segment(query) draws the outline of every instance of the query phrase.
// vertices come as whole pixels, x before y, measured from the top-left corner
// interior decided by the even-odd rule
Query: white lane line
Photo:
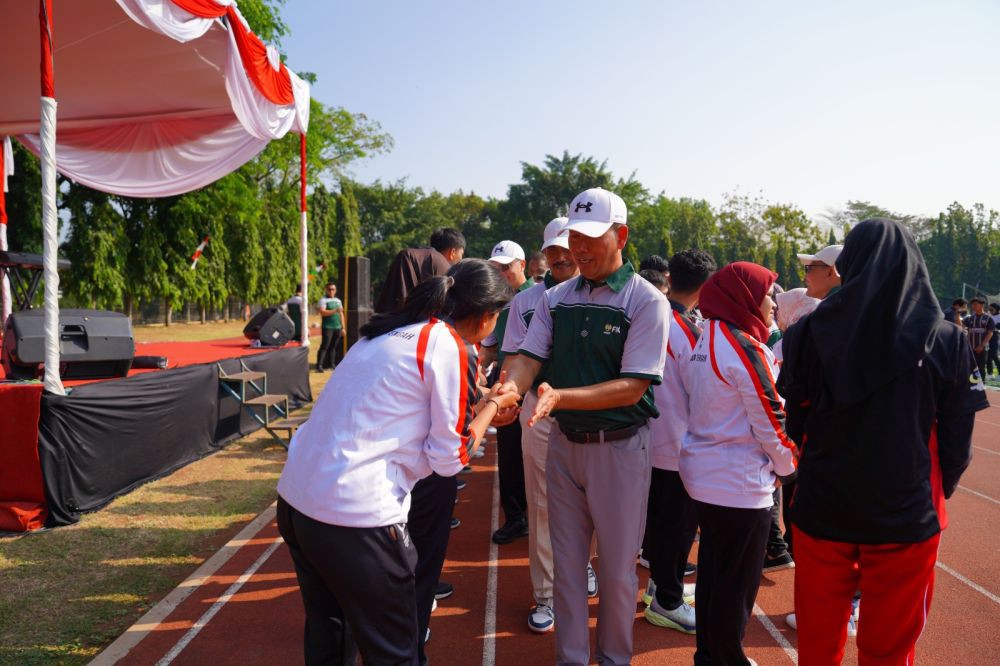
[[[753,613],[780,647],[784,650],[794,664],[798,664],[798,656],[797,651],[774,624],[771,620],[757,604],[754,604]]]
[[[257,571],[273,553],[284,540],[278,536],[267,549],[213,604],[172,648],[166,655],[157,662],[157,666],[168,666],[184,649],[221,609]]]
[[[138,620],[117,639],[90,662],[90,666],[110,666],[121,660],[141,641],[158,626],[195,590],[202,585],[268,524],[276,516],[276,501],[248,524],[231,540],[214,554],[186,579]]]
[[[1000,452],[989,449],[975,445],[973,445],[973,448],[989,453],[996,455],[1000,455]]]
[[[974,590],[985,596],[996,604],[1000,605],[1000,596],[993,593],[964,576],[948,566],[940,562],[935,563],[937,567],[943,570]]]
[[[498,545],[490,539],[489,564],[487,579],[484,631],[483,655],[482,662],[483,666],[494,666],[496,658],[496,619],[498,572]],[[499,507],[500,503],[498,467],[494,472],[492,506],[490,536],[499,528]]]
[[[987,500],[996,504],[1000,505],[1000,501],[994,498],[984,494],[961,485],[958,485],[959,489]]]
[[[978,423],[983,423],[995,426],[1000,426],[1000,423],[997,423],[976,417],[975,420]]]

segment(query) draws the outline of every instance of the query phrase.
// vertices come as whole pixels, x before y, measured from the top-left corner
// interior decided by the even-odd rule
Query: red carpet
[[[46,517],[45,500],[38,454],[38,429],[42,383],[0,383],[0,531],[24,532],[43,527]],[[136,343],[136,356],[165,356],[168,360],[168,369],[213,362],[271,351],[278,348],[251,348],[247,339],[242,336],[208,341],[186,342]],[[68,387],[100,381],[115,381],[120,378],[97,380],[77,380],[63,382]],[[129,377],[160,370],[130,370]],[[0,381],[6,376],[0,366]]]

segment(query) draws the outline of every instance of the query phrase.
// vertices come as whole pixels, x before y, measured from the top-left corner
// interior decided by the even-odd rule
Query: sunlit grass
[[[118,499],[99,512],[84,515],[77,525],[0,540],[0,664],[84,664],[95,656],[277,498],[275,486],[285,460],[285,450],[260,431],[182,469]],[[195,325],[171,326],[162,339],[183,339],[174,332],[183,330],[193,340],[231,336],[223,324]],[[314,396],[318,396],[330,374],[309,373]],[[238,322],[228,325],[239,335],[244,324]],[[154,327],[136,328],[136,339]],[[315,358],[316,344],[310,354]]]

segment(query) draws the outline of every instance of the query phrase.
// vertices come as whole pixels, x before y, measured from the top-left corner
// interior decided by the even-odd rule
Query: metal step
[[[308,416],[297,416],[295,417],[291,417],[274,422],[268,426],[273,430],[294,430],[303,425],[308,420]]]
[[[250,405],[258,405],[273,406],[287,403],[287,396],[279,394],[265,394],[246,399],[243,404]]]
[[[225,375],[220,375],[220,381],[237,382],[251,382],[266,378],[266,373],[262,372],[246,371]]]

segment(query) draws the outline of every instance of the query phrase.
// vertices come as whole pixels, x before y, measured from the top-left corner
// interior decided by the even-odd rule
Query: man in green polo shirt
[[[582,275],[550,288],[537,305],[518,355],[509,359],[507,389],[527,393],[543,363],[547,361],[547,380],[537,388],[538,400],[528,426],[551,413],[559,426],[551,430],[546,468],[550,533],[553,551],[557,662],[561,664],[589,664],[589,642],[586,568],[593,534],[597,532],[598,576],[601,592],[597,630],[597,661],[605,664],[628,664],[631,660],[637,584],[635,561],[642,541],[651,468],[647,419],[658,416],[650,386],[662,380],[670,321],[668,301],[657,289],[638,276],[621,255],[628,237],[626,206],[620,197],[598,187],[579,194],[570,205],[568,217],[569,247]]]
[[[522,448],[522,432],[520,422],[516,421],[497,427],[498,477],[501,502],[506,522],[494,532],[491,538],[496,544],[505,544],[528,535],[527,506]],[[503,240],[494,246],[489,261],[500,270],[515,292],[525,291],[535,284],[533,280],[528,280],[525,274],[525,255],[521,245],[509,240]],[[482,341],[480,355],[481,366],[485,368],[495,360],[495,369],[491,376],[490,386],[498,378],[505,356],[500,345],[504,337],[510,311],[509,304],[500,313],[493,333]]]
[[[341,342],[344,326],[344,314],[342,301],[336,297],[336,285],[331,282],[326,284],[324,295],[318,302],[318,310],[321,317],[321,327],[322,339],[320,348],[317,355],[317,373],[335,367],[334,358],[338,363],[342,356]]]

